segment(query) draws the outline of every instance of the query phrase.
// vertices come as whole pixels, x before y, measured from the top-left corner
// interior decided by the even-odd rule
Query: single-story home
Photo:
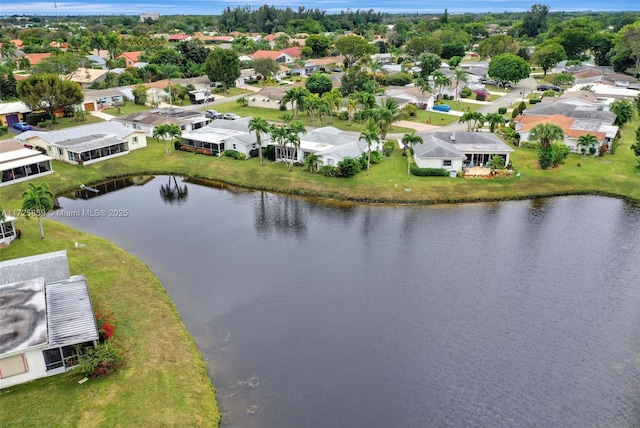
[[[116,60],[123,58],[125,61],[125,68],[128,67],[134,66],[134,64],[138,63],[140,55],[144,53],[143,51],[133,51],[129,52],[124,52],[115,57]]]
[[[294,156],[294,162],[303,162],[308,155],[313,154],[319,157],[319,164],[326,166],[336,166],[338,163],[346,158],[357,158],[369,150],[367,143],[356,136],[347,133],[331,126],[313,129],[305,134],[300,135],[300,146],[295,153],[292,147],[283,148],[276,145],[276,160],[284,161],[289,160]],[[383,141],[371,146],[372,151],[382,151]]]
[[[85,97],[83,104],[83,109],[86,111],[95,111],[116,106],[123,105],[129,98],[126,93],[131,91],[128,87],[122,88],[112,88],[100,90],[84,90]]]
[[[249,55],[253,60],[265,58],[269,58],[272,59],[278,63],[294,63],[294,58],[288,54],[283,51],[259,50]]]
[[[10,102],[6,103],[0,103],[0,126],[6,126],[11,127],[15,123],[23,121],[26,121],[26,114],[32,111],[25,103],[21,102]]]
[[[185,34],[173,34],[175,35],[171,35],[168,39],[169,42],[186,42],[192,40],[192,36]]]
[[[79,353],[83,349],[95,347],[99,337],[85,275],[70,275],[66,251],[49,253],[0,262],[0,317],[3,321],[3,331],[11,334],[0,334],[0,388],[5,388],[64,372],[77,364]]]
[[[103,70],[84,68],[80,67],[75,71],[63,77],[65,80],[69,80],[80,84],[83,88],[87,89],[88,88],[95,83],[103,80],[107,77],[108,70]]]
[[[613,112],[604,109],[600,109],[595,106],[590,106],[586,104],[565,99],[553,99],[556,101],[548,102],[544,102],[529,106],[521,114],[525,116],[546,116],[561,115],[578,119],[582,119],[597,120],[603,123],[610,125],[614,123],[616,116]]]
[[[435,95],[427,91],[423,93],[420,88],[413,85],[406,86],[388,86],[384,93],[388,97],[392,97],[398,101],[400,108],[409,103],[414,104],[423,109],[432,109],[435,102]],[[401,100],[405,100],[402,103]]]
[[[548,100],[572,105],[579,107],[591,108],[595,110],[606,111],[610,111],[610,104],[615,101],[615,98],[598,96],[593,92],[581,90],[582,91],[564,92],[559,97]]]
[[[0,247],[4,245],[10,244],[13,240],[17,238],[17,234],[15,226],[15,222],[17,218],[9,215],[5,215],[3,219],[0,219]]]
[[[109,121],[48,132],[36,131],[27,131],[15,137],[24,144],[45,149],[48,155],[57,160],[74,164],[89,164],[127,154],[131,151],[142,148],[147,146],[146,134],[144,131],[132,129],[124,126],[120,123]]]
[[[1,178],[0,187],[48,175],[53,173],[51,161],[51,157],[45,155],[39,151],[28,148],[21,144],[15,139],[0,141],[0,170]]]
[[[180,127],[181,131],[191,131],[205,126],[210,123],[211,119],[206,118],[203,112],[199,111],[176,108],[163,107],[151,110],[142,111],[114,118],[111,122],[116,122],[128,128],[144,131],[149,137],[153,135],[154,130],[157,125],[166,124],[174,124]]]
[[[522,115],[515,118],[516,130],[521,136],[521,141],[527,141],[530,136],[531,130],[539,124],[547,123],[556,125],[562,129],[564,134],[563,142],[573,152],[580,153],[580,148],[577,144],[579,138],[585,135],[590,134],[596,137],[597,143],[597,148],[599,148],[604,144],[611,145],[618,132],[618,126],[605,123],[599,120],[587,119],[578,119],[558,114],[556,115],[546,116]]]
[[[245,117],[237,120],[215,120],[208,125],[192,131],[183,132],[181,138],[182,144],[195,148],[211,150],[215,154],[219,154],[226,150],[235,150],[243,154],[249,159],[251,150],[258,148],[255,133],[249,132],[249,123],[252,117]],[[270,134],[261,134],[261,141],[264,148],[270,141]]]
[[[490,133],[460,132],[420,132],[415,135],[422,136],[424,143],[414,145],[414,161],[419,168],[442,168],[454,173],[462,171],[464,167],[479,166],[486,165],[493,156],[497,155],[503,157],[505,165],[509,163],[510,153],[515,151],[494,134]]]

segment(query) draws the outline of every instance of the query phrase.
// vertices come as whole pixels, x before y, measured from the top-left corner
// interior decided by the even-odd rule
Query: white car
[[[234,113],[227,113],[222,116],[222,119],[227,120],[236,120],[241,118],[242,117]]]

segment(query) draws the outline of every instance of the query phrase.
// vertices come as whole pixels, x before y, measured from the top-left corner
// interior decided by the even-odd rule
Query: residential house
[[[400,107],[404,107],[407,104],[414,104],[421,109],[432,109],[436,99],[434,94],[427,92],[423,92],[419,87],[413,86],[389,86],[385,91],[386,96],[396,99]]]
[[[294,46],[287,48],[286,48],[281,51],[295,60],[302,58],[302,47],[303,46],[299,45],[298,46]]]
[[[584,86],[588,86],[589,90],[594,93],[599,97],[621,99],[630,99],[634,98],[638,95],[638,91],[630,88],[631,87],[617,86],[608,84],[596,83],[585,85],[577,84],[565,91],[566,92],[572,92],[584,90]]]
[[[64,79],[72,81],[80,84],[83,88],[87,89],[95,83],[101,81],[105,79],[108,72],[108,70],[101,70],[85,68],[81,67],[75,71],[65,76],[64,75]]]
[[[291,73],[294,75],[309,76],[314,73],[320,71],[327,71],[342,65],[343,60],[344,56],[337,56],[333,57],[327,57],[317,58],[305,61],[303,65],[295,64],[297,63],[292,64],[291,69]]]
[[[107,69],[106,63],[105,59],[97,55],[87,55],[86,57],[91,63],[93,68],[103,69],[101,70]]]
[[[129,52],[124,52],[115,57],[116,60],[123,58],[125,61],[125,68],[135,66],[135,64],[139,62],[139,59],[140,55],[144,53],[143,51],[133,51]]]
[[[378,61],[381,65],[391,64],[394,62],[392,53],[377,53],[370,56],[372,62],[374,61]]]
[[[214,43],[218,44],[227,43],[231,43],[236,39],[232,36],[219,35],[217,36],[212,36],[211,40],[213,44]]]
[[[32,111],[25,103],[21,102],[9,102],[5,103],[0,103],[0,126],[6,126],[11,127],[15,123],[23,121],[26,121],[26,115]]]
[[[514,150],[493,133],[459,132],[420,132],[416,134],[422,137],[424,142],[414,146],[414,160],[419,168],[441,168],[450,171],[453,176],[467,167],[478,166],[484,166],[496,155],[502,157],[507,165],[510,160],[510,155]]]
[[[114,118],[111,122],[116,122],[131,130],[132,129],[144,132],[148,136],[152,136],[154,130],[157,125],[166,124],[173,124],[178,126],[183,132],[198,129],[209,124],[211,120],[205,117],[204,112],[177,108],[164,107],[151,110],[138,112],[127,115]]]
[[[17,221],[17,218],[9,215],[5,215],[3,219],[0,219],[0,248],[3,246],[9,245],[12,241],[16,239],[18,234],[17,230],[15,226],[15,221]]]
[[[15,137],[24,144],[44,149],[48,155],[57,160],[74,164],[89,164],[124,155],[131,151],[146,147],[147,143],[145,132],[129,128],[120,123],[109,121],[46,132],[38,131],[27,131]]]
[[[300,134],[300,147],[296,149],[289,146],[286,147],[276,146],[276,161],[290,161],[293,156],[294,162],[303,162],[308,155],[313,154],[319,157],[319,165],[330,166],[335,166],[340,162],[346,158],[358,158],[364,153],[368,152],[369,148],[366,142],[358,137],[330,126],[327,126],[309,131],[305,134]],[[383,143],[382,141],[372,145],[371,150],[381,152]],[[275,145],[273,141],[270,144]]]
[[[171,42],[184,42],[192,40],[192,36],[185,34],[176,34],[169,36],[168,41]]]
[[[617,116],[611,111],[597,108],[598,107],[571,101],[578,101],[580,100],[568,98],[570,99],[557,100],[554,102],[545,102],[529,106],[521,114],[528,116],[543,116],[562,115],[578,119],[597,120],[608,125],[612,125]]]
[[[539,124],[552,124],[561,128],[564,134],[563,143],[570,148],[572,152],[580,153],[580,148],[577,143],[580,137],[590,134],[596,137],[598,149],[605,144],[610,147],[618,132],[618,126],[607,124],[597,119],[579,119],[558,114],[547,116],[539,116],[526,114],[515,118],[516,130],[521,135],[521,141],[528,141],[532,130]]]
[[[65,250],[0,262],[0,317],[3,321],[3,332],[11,334],[0,334],[0,388],[5,388],[64,372],[77,365],[79,354],[88,348],[95,348],[99,337],[85,275],[71,275]]]
[[[235,120],[215,120],[208,125],[192,131],[184,132],[181,137],[182,144],[199,149],[210,150],[215,154],[219,155],[226,150],[234,150],[244,154],[247,158],[251,157],[251,151],[258,148],[255,134],[249,131],[249,124],[252,118],[250,116]],[[263,147],[269,144],[270,140],[270,134],[262,134],[261,139]]]
[[[34,66],[38,64],[44,59],[51,57],[51,53],[32,53],[30,54],[25,54],[25,55],[29,60],[30,66]]]
[[[44,155],[41,151],[35,150],[30,147],[26,147],[14,139],[0,141],[0,171],[1,179],[0,186],[8,185],[47,175],[52,174],[53,170],[51,162],[51,157]]]
[[[294,58],[288,54],[282,51],[259,50],[248,56],[250,56],[253,60],[259,59],[268,58],[272,59],[278,63],[294,63]]]
[[[590,91],[575,91],[573,92],[564,92],[558,97],[549,99],[548,101],[564,104],[584,107],[585,109],[589,109],[601,111],[610,111],[610,104],[615,101],[615,98],[607,97],[601,97]],[[540,104],[548,104],[545,98],[545,102]]]
[[[87,90],[84,92],[85,96],[83,103],[83,109],[86,111],[98,111],[107,108],[111,108],[115,106],[124,105],[127,100],[130,99],[130,94],[131,92],[129,87],[124,87],[122,88],[112,88],[101,90]]]
[[[282,32],[277,32],[277,33],[264,36],[263,39],[267,41],[270,45],[272,49],[274,48],[277,42],[276,39],[281,36],[285,35],[288,41],[289,37],[286,33]]]

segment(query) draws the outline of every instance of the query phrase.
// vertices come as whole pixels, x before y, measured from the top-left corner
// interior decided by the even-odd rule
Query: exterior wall
[[[252,145],[250,145],[239,142],[235,141],[237,142],[226,142],[225,145],[225,149],[235,150],[241,153],[244,153],[247,159],[251,157],[249,153],[252,149]],[[257,144],[254,145],[257,147]]]
[[[54,173],[52,166],[51,161],[48,162],[49,169],[48,171],[36,174],[30,175],[25,177],[19,178],[12,180],[7,181],[3,181],[0,183],[0,187],[30,180],[34,178],[36,178],[52,174]],[[5,170],[0,170],[0,176],[4,176]]]
[[[24,373],[8,377],[0,380],[0,389],[24,383],[47,376],[44,360],[42,353],[42,348],[37,348],[31,349],[24,352],[19,352],[15,354],[8,355],[2,355],[5,358],[12,356],[24,354],[27,362],[28,371]]]
[[[415,164],[420,168],[436,168],[445,169],[449,171],[454,170],[458,172],[462,170],[462,159],[451,159],[451,166],[443,166],[443,161],[446,159],[438,158],[418,158],[414,156]]]
[[[17,115],[18,117],[18,122],[23,121],[25,121],[25,114],[16,112],[17,113],[9,113],[0,115],[0,126],[9,126],[8,124],[7,117],[10,116]]]

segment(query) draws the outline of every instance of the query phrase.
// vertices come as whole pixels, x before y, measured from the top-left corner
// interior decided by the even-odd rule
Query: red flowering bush
[[[117,348],[111,345],[102,344],[95,349],[90,349],[85,353],[79,356],[79,363],[76,367],[76,370],[83,375],[93,378],[101,377],[105,377],[112,373],[117,369],[123,365],[123,356],[121,351]]]
[[[103,343],[112,337],[114,333],[115,327],[115,318],[110,311],[98,310],[95,315],[99,336],[100,342]]]

